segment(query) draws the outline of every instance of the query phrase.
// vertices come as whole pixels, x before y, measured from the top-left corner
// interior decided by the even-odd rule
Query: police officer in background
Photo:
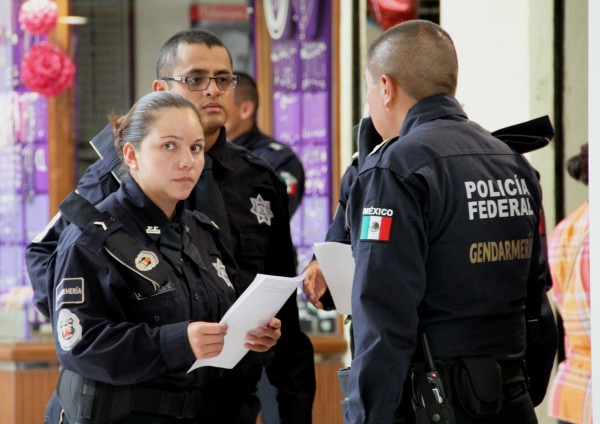
[[[200,180],[186,202],[186,208],[203,212],[218,225],[221,239],[227,250],[232,253],[239,268],[240,291],[246,288],[258,273],[286,276],[296,275],[294,254],[289,225],[288,203],[284,185],[269,165],[246,149],[227,142],[224,125],[233,102],[233,91],[238,80],[233,74],[232,60],[228,50],[217,37],[206,31],[193,29],[178,32],[162,46],[157,62],[157,78],[153,83],[153,91],[175,91],[194,103],[200,111],[205,139],[206,161]],[[278,407],[282,423],[310,423],[312,419],[312,406],[316,386],[314,370],[314,353],[310,340],[300,329],[296,298],[293,294],[276,316],[282,321],[282,335],[275,348],[265,355],[266,371],[272,383],[278,390]],[[92,203],[96,204],[119,187],[120,161],[115,150],[110,129],[105,128],[91,142],[102,158],[90,166],[78,185],[77,190]],[[65,221],[58,215],[42,235],[27,247],[26,256],[28,271],[34,290],[34,301],[39,310],[48,314],[48,279],[45,273]],[[238,396],[244,397],[245,406],[234,423],[254,423],[261,407],[255,394],[261,371],[252,369],[252,373],[229,374],[230,386],[236,392],[224,390],[222,399]]]
[[[235,397],[227,410],[218,407],[218,389],[227,373],[208,367],[187,372],[195,360],[216,357],[223,348],[227,326],[218,322],[235,300],[237,279],[233,258],[219,250],[218,230],[205,215],[185,209],[184,202],[200,177],[204,162],[204,139],[199,112],[193,104],[178,94],[170,92],[154,92],[143,97],[120,119],[114,118],[115,142],[126,169],[120,188],[95,208],[75,194],[60,206],[77,222],[77,215],[90,211],[95,220],[93,225],[69,225],[63,233],[57,246],[53,289],[49,293],[57,354],[62,368],[58,392],[63,410],[60,423],[172,423],[231,423],[241,405]],[[247,334],[246,348],[259,353],[269,350],[281,335],[281,322],[274,317],[269,324]],[[253,355],[248,353],[241,362],[252,362]],[[113,249],[116,241],[121,241],[118,249]],[[49,415],[48,422],[59,422]]]
[[[538,422],[528,390],[525,366],[526,332],[525,308],[539,308],[545,293],[547,262],[539,228],[542,194],[535,172],[523,157],[467,117],[455,96],[458,68],[456,51],[450,37],[438,24],[416,19],[398,25],[384,32],[369,48],[365,76],[369,109],[376,129],[386,141],[367,158],[351,189],[347,213],[356,265],[352,297],[355,351],[350,376],[349,408],[345,416],[346,423],[437,422],[477,423]]]
[[[256,83],[251,76],[243,72],[235,72],[239,79],[235,92],[235,101],[225,125],[227,132],[228,141],[248,149],[272,166],[281,179],[286,184],[289,201],[290,218],[294,214],[301,202],[304,194],[305,178],[303,166],[291,147],[272,138],[262,133],[257,126],[256,122],[259,100]]]

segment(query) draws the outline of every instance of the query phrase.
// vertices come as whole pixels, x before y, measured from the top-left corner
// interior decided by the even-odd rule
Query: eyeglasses
[[[171,80],[185,83],[188,89],[192,91],[203,91],[209,88],[211,80],[214,80],[219,90],[226,91],[230,91],[235,89],[239,80],[239,77],[235,75],[221,75],[214,77],[202,75],[201,76],[181,77],[165,77],[160,79],[167,81]]]

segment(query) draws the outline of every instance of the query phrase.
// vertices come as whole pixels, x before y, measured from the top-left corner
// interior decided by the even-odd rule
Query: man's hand
[[[309,301],[318,309],[323,309],[323,305],[319,300],[325,293],[327,289],[327,285],[324,278],[321,268],[317,260],[312,260],[307,266],[304,271],[307,273],[303,283],[303,289]]]
[[[224,344],[224,338],[227,332],[227,325],[218,323],[202,322],[191,322],[188,326],[188,338],[194,354],[197,359],[204,359],[216,357],[222,351]]]
[[[281,321],[276,318],[272,318],[268,325],[263,327],[259,327],[255,330],[247,333],[246,338],[247,336],[248,341],[244,346],[252,351],[259,352],[265,352],[273,347],[281,336]]]

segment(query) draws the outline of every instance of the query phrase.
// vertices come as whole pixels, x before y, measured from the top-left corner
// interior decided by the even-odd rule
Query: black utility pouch
[[[452,402],[451,393],[443,363],[439,361],[434,361],[438,375],[438,382],[441,381],[442,387],[437,389],[435,384],[432,384],[428,377],[425,363],[419,362],[414,363],[411,370],[412,396],[412,402],[415,415],[415,420],[416,424],[456,424]]]
[[[466,414],[472,418],[483,418],[492,416],[498,414],[501,409],[503,401],[503,383],[502,370],[495,357],[491,356],[480,356],[482,357],[463,358],[457,361],[454,366],[453,374],[453,380],[457,397]]]

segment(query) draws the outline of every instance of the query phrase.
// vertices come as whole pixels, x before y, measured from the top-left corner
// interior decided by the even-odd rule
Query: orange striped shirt
[[[551,386],[548,407],[549,416],[572,423],[592,423],[591,351],[590,280],[589,243],[589,211],[587,202],[560,222],[551,234],[548,242],[549,260],[553,282],[552,295],[564,322],[566,359],[559,364],[558,370]]]

